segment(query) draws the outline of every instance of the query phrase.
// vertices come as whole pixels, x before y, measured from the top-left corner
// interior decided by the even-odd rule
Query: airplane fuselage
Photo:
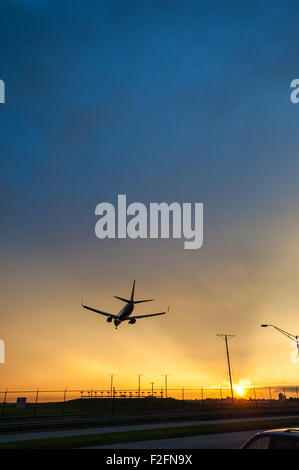
[[[107,318],[107,322],[111,323],[113,322],[116,330],[120,324],[125,321],[128,321],[129,324],[135,324],[137,319],[152,317],[154,316],[163,315],[169,311],[169,309],[163,312],[146,314],[134,316],[130,317],[134,309],[135,304],[138,304],[152,301],[153,299],[134,300],[135,283],[134,279],[131,295],[129,299],[124,297],[114,296],[116,298],[120,300],[125,303],[125,305],[118,314],[109,313],[104,311],[99,310],[92,307],[87,306],[82,303],[82,307],[97,313],[103,315]]]
[[[114,324],[116,327],[122,322],[127,320],[133,311],[134,309],[134,304],[133,302],[129,302],[122,308],[118,315],[118,318],[114,320]]]

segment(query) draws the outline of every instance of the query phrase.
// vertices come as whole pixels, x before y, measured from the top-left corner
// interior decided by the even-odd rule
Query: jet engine
[[[131,324],[135,324],[136,323],[136,319],[130,319],[128,323]]]
[[[112,321],[112,317],[108,317],[107,320],[108,323],[111,323]]]

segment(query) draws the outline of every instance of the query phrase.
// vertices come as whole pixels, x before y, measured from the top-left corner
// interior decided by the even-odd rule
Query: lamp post
[[[143,376],[143,374],[139,374],[141,373],[135,375],[139,376],[138,377],[138,399],[140,399],[141,385],[141,376]]]
[[[118,374],[110,374],[110,392],[112,397],[113,389],[113,385],[114,377]]]
[[[165,398],[167,398],[168,385],[168,381],[167,380],[169,376],[169,374],[165,374],[161,376],[165,377],[164,378],[165,384]]]
[[[270,324],[263,324],[260,326],[264,328],[267,327],[271,327],[275,329],[285,336],[292,340],[293,341],[295,341],[297,347],[298,357],[299,355],[299,336],[295,335],[292,334],[285,331],[274,325]]]

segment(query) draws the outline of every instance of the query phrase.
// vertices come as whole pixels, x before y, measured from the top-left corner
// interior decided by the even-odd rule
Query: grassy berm
[[[235,423],[216,423],[192,426],[176,427],[168,427],[156,429],[137,430],[122,432],[112,432],[105,434],[98,434],[71,436],[58,438],[45,438],[15,442],[3,443],[0,444],[0,449],[59,449],[67,449],[102,445],[107,444],[112,444],[124,442],[130,442],[154,439],[158,439],[199,435],[233,432],[268,429],[280,427],[299,427],[299,417],[295,418],[273,418],[273,420],[247,421]]]

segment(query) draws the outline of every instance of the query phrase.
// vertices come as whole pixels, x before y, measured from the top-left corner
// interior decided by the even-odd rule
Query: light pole
[[[165,398],[167,398],[167,380],[169,376],[169,374],[165,374],[161,376],[164,376],[165,382]]]
[[[152,398],[154,395],[154,382],[151,382],[152,390]]]
[[[270,324],[262,324],[261,327],[272,327],[278,331],[282,334],[287,337],[293,341],[297,342],[296,343],[298,355],[299,357],[299,336],[291,334],[291,333],[286,332],[286,331],[279,328],[274,325]]]
[[[217,336],[222,338],[225,340],[226,350],[227,359],[229,376],[231,392],[232,402],[234,399],[233,386],[232,379],[231,368],[229,351],[228,344],[228,338],[231,338],[235,336],[236,335],[218,334],[217,335]]]
[[[141,376],[143,376],[143,374],[142,374],[138,373],[140,374],[135,374],[138,375],[138,399],[140,399],[141,383]]]
[[[114,376],[118,375],[116,374],[110,374],[110,392],[112,397],[113,388],[113,384]]]

